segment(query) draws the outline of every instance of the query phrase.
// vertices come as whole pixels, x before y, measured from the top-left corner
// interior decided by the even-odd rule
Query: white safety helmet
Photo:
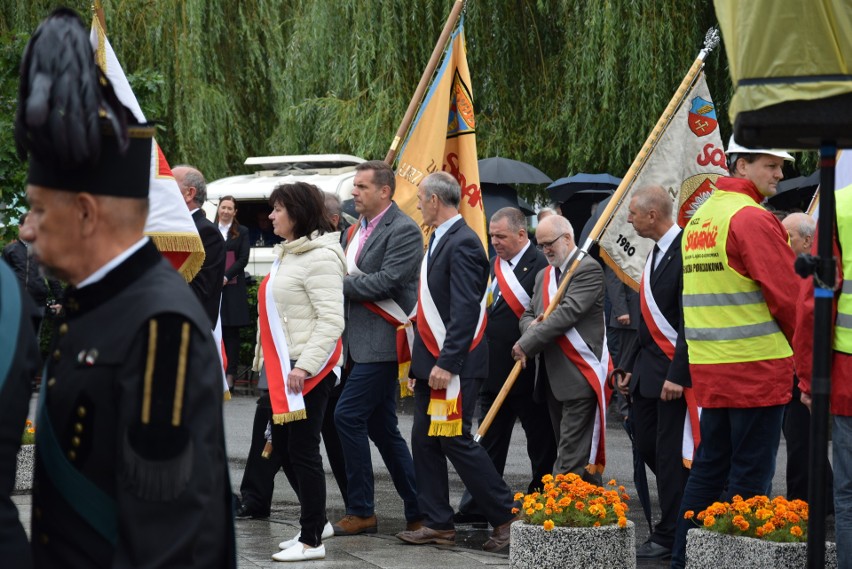
[[[733,135],[729,139],[728,147],[725,153],[728,157],[734,154],[765,154],[781,158],[787,161],[795,162],[795,158],[787,152],[782,150],[772,149],[755,149],[744,147],[735,141]]]

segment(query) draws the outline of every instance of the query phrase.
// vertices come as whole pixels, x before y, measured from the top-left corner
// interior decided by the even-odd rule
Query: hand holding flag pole
[[[566,292],[569,282],[580,263],[592,247],[603,235],[612,219],[614,212],[627,195],[633,183],[671,120],[683,102],[702,68],[706,57],[719,43],[719,34],[717,28],[711,28],[705,36],[704,45],[680,85],[634,160],[616,191],[574,260],[568,269],[557,291],[541,318],[546,319],[556,308]],[[478,443],[486,433],[521,371],[522,363],[517,361],[480,425],[474,439]]]

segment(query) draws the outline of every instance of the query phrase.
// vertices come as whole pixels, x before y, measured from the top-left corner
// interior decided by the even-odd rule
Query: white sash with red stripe
[[[455,374],[451,377],[448,387],[443,390],[432,389],[427,412],[431,418],[428,436],[458,436],[462,434],[462,405],[459,375]],[[434,358],[438,358],[446,337],[446,328],[429,290],[427,273],[428,253],[423,259],[421,266],[418,302],[416,310],[418,331],[426,347]],[[480,310],[476,330],[469,350],[474,349],[482,339],[486,325],[485,315],[487,295],[484,295],[480,303]]]
[[[494,266],[495,276],[499,286],[500,294],[508,304],[519,320],[529,305],[531,299],[517,278],[512,268],[509,263],[501,258],[498,258]]]
[[[411,357],[411,351],[414,339],[414,330],[410,319],[413,314],[407,314],[394,299],[383,299],[371,302],[367,301],[361,302],[364,306],[381,317],[396,328],[397,336],[398,379],[400,383],[400,395],[403,397],[412,395],[407,386]],[[358,242],[362,228],[359,222],[354,233],[350,231],[346,250],[347,272],[351,275],[365,275],[357,266],[356,259],[359,252]]]
[[[598,406],[598,413],[596,414],[587,470],[592,473],[602,473],[606,464],[605,453],[606,406],[608,398],[608,388],[605,381],[612,368],[612,362],[609,354],[605,333],[603,337],[601,359],[597,358],[575,328],[571,328],[561,337],[557,341],[564,354],[577,368],[587,380],[596,395]],[[555,296],[558,289],[555,276],[555,270],[554,266],[548,266],[543,276],[543,307],[549,306],[551,299]]]
[[[671,361],[674,357],[677,339],[677,332],[664,316],[656,303],[650,284],[650,276],[652,272],[652,255],[649,255],[641,278],[640,305],[643,318],[654,342]],[[687,414],[685,415],[682,439],[682,458],[685,465],[690,468],[694,454],[700,441],[700,433],[699,424],[701,409],[697,404],[691,388],[684,388],[684,396],[687,407]]]
[[[291,370],[288,344],[275,304],[271,284],[274,280],[280,266],[280,258],[276,258],[268,274],[261,283],[258,292],[258,308],[261,344],[273,413],[273,423],[279,424],[307,418],[303,397],[331,371],[340,378],[340,367],[336,365],[342,353],[342,340],[338,339],[333,349],[318,372],[305,380],[302,392],[293,394],[287,387],[287,378]]]

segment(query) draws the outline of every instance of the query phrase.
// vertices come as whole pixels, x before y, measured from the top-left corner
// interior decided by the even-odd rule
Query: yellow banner
[[[486,242],[486,223],[480,187],[477,157],[473,100],[469,69],[467,63],[462,21],[453,35],[441,66],[423,101],[400,154],[397,167],[395,200],[400,208],[420,224],[426,237],[431,229],[423,226],[421,213],[417,208],[417,192],[420,181],[430,173],[441,170],[451,173],[459,182],[461,187],[460,212],[469,226],[478,234],[484,246]]]

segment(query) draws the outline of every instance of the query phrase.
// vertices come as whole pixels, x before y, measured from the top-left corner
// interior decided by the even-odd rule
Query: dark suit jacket
[[[231,266],[227,267],[223,277],[228,279],[229,283],[222,288],[222,299],[221,314],[223,326],[246,326],[250,324],[245,276],[245,269],[249,260],[250,246],[247,227],[239,224],[239,235],[233,238],[229,233],[228,238],[225,242],[225,256],[231,250],[234,255],[234,260]]]
[[[423,234],[417,224],[393,202],[370,235],[359,254],[357,265],[364,275],[346,275],[343,286],[346,324],[344,335],[344,353],[350,354],[355,361],[363,363],[397,361],[396,336],[396,327],[365,307],[361,302],[393,299],[408,315],[416,303],[420,264],[423,253]],[[348,240],[348,232],[342,243],[345,249]],[[351,246],[358,247],[357,241]]]
[[[483,245],[477,236],[462,219],[454,223],[433,248],[427,271],[428,284],[433,298],[447,331],[444,346],[436,360],[425,346],[418,331],[415,338],[412,354],[411,376],[421,380],[427,380],[434,365],[465,378],[485,378],[488,374],[488,346],[486,341],[481,341],[474,351],[469,351],[478,320],[481,301],[487,286],[489,266]]]
[[[489,349],[489,375],[482,387],[483,391],[498,393],[515,364],[511,354],[512,348],[520,337],[519,320],[502,295],[493,302],[488,312],[488,320],[486,333]],[[519,282],[532,299],[536,276],[548,264],[543,254],[531,243],[529,247],[513,270]],[[522,371],[512,389],[512,394],[519,391],[532,392],[535,376],[534,366],[530,365]],[[496,255],[491,261],[491,279],[497,279],[494,275],[494,265],[499,259]]]
[[[595,398],[594,392],[586,379],[574,364],[570,362],[556,342],[557,338],[573,327],[597,357],[601,358],[605,328],[603,312],[604,296],[604,276],[599,263],[587,255],[580,263],[569,283],[566,293],[556,308],[547,319],[531,327],[532,321],[546,309],[543,303],[543,271],[537,275],[532,303],[521,319],[520,326],[524,332],[518,343],[529,357],[542,353],[547,374],[547,379],[555,398],[560,401]]]
[[[225,267],[225,243],[217,227],[210,221],[205,218],[203,210],[197,209],[192,216],[204,247],[205,257],[202,267],[189,284],[192,290],[201,303],[211,323],[211,329],[215,328],[218,317]]]
[[[640,318],[638,346],[622,357],[624,370],[632,371],[630,390],[634,391],[638,385],[642,396],[648,398],[659,398],[663,384],[666,379],[686,387],[691,386],[689,371],[687,347],[683,331],[682,290],[683,286],[683,271],[681,251],[682,231],[674,240],[651,278],[650,285],[658,306],[666,319],[678,332],[674,359],[670,361],[654,341],[644,318]]]

